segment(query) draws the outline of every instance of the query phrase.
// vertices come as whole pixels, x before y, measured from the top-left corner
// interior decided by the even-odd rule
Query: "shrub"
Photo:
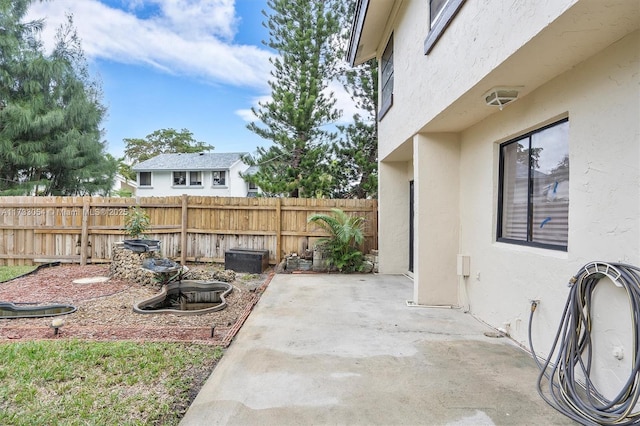
[[[341,272],[354,272],[362,270],[363,254],[357,247],[364,241],[364,234],[363,229],[365,218],[357,216],[350,216],[340,209],[332,208],[333,215],[321,214],[317,214],[311,215],[308,219],[308,223],[313,222],[329,233],[330,237],[323,238],[319,240],[318,245],[328,253],[328,263],[336,268]]]
[[[133,239],[144,238],[144,234],[150,229],[150,219],[146,211],[138,206],[129,208],[125,217],[125,233]]]

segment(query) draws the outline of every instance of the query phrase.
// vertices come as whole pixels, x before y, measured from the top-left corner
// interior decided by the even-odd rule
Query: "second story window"
[[[434,47],[437,42],[465,2],[465,0],[429,0],[429,11],[430,29],[424,43],[424,54],[428,55]]]
[[[151,172],[139,172],[138,175],[138,180],[139,186],[151,186]]]
[[[189,174],[189,185],[194,186],[201,186],[202,184],[202,173],[198,171],[191,171]]]
[[[173,185],[176,186],[182,186],[186,185],[187,180],[186,177],[186,172],[182,171],[175,171],[177,172],[173,172]]]
[[[381,59],[381,100],[379,116],[382,118],[390,108],[393,102],[394,69],[393,60],[393,55],[394,51],[393,46],[393,34],[389,40]]]
[[[213,176],[213,186],[226,186],[225,171],[214,171],[212,172]]]
[[[430,0],[430,22],[432,28],[435,21],[436,21],[448,0]]]

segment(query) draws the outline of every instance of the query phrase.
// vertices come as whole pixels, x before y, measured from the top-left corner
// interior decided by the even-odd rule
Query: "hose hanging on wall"
[[[540,369],[537,383],[538,393],[550,405],[558,411],[575,421],[587,425],[640,425],[640,411],[633,411],[640,398],[640,329],[640,268],[619,263],[591,262],[580,269],[570,281],[571,288],[557,333],[547,359],[543,364],[537,357],[532,344],[532,320],[538,301],[532,301],[529,325],[529,345],[534,359]],[[593,352],[591,334],[591,312],[592,294],[599,281],[606,276],[618,286],[626,290],[631,306],[632,332],[633,336],[632,359],[633,363],[629,377],[619,393],[613,399],[608,399],[599,392],[590,377]],[[557,350],[557,357],[552,364],[551,359]],[[546,391],[542,386],[547,381]]]

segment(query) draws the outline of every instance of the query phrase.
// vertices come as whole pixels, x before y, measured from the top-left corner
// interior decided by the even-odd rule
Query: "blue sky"
[[[257,146],[269,146],[268,142],[248,130],[246,126],[252,119],[249,111],[260,100],[268,99],[269,57],[275,55],[261,42],[268,39],[268,33],[262,24],[262,10],[269,11],[265,0],[52,0],[41,3],[34,3],[28,15],[29,19],[45,18],[45,27],[42,36],[46,46],[52,46],[55,31],[64,20],[67,13],[71,13],[89,63],[90,73],[102,83],[104,104],[109,110],[103,125],[109,152],[120,158],[124,153],[124,138],[142,138],[156,130],[166,128],[187,129],[193,133],[195,139],[213,145],[216,152],[254,152]],[[350,117],[351,102],[338,88],[332,87],[338,99],[338,106],[345,110],[345,116]]]

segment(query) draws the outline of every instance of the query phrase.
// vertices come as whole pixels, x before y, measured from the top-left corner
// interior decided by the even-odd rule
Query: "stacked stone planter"
[[[142,264],[143,260],[157,256],[155,252],[147,252],[137,253],[125,248],[123,242],[116,242],[112,249],[112,260],[110,267],[109,273],[111,277],[124,280],[138,284],[157,287],[159,286],[154,273],[142,268]]]
[[[112,250],[112,261],[110,265],[109,275],[114,278],[128,281],[133,283],[160,288],[162,284],[158,274],[143,268],[142,265],[144,260],[150,258],[161,258],[157,252],[146,252],[138,253],[124,247],[124,243],[116,242]],[[231,283],[235,281],[236,277],[236,273],[232,270],[212,271],[213,272],[189,270],[185,266],[181,278],[188,280],[210,280],[221,281]]]

